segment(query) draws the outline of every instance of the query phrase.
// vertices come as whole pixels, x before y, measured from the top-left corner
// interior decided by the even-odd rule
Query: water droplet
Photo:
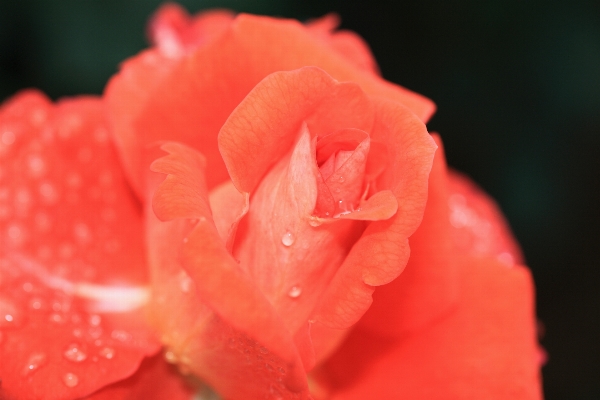
[[[32,283],[28,282],[24,282],[22,286],[24,292],[30,293],[33,289],[33,287]]]
[[[95,339],[99,338],[102,334],[103,333],[103,329],[102,328],[98,326],[99,327],[90,327],[88,330],[88,334],[89,334],[91,338]]]
[[[58,200],[59,196],[58,192],[54,186],[50,183],[48,182],[44,182],[46,183],[41,184],[39,188],[39,192],[42,197],[42,200],[47,204],[54,204]]]
[[[91,316],[90,314],[89,321],[90,325],[94,326],[95,327],[100,325],[101,321],[101,316],[96,314],[92,314]]]
[[[23,316],[20,308],[11,299],[5,298],[0,297],[0,328],[9,327],[17,327],[21,325],[21,321]]]
[[[73,336],[77,338],[81,338],[83,335],[83,331],[80,329],[78,328],[73,330]]]
[[[29,358],[26,365],[22,371],[22,376],[27,376],[31,374],[37,370],[41,367],[44,366],[47,360],[47,356],[43,353],[33,353]]]
[[[187,237],[183,239],[183,243],[186,244],[189,242],[189,237],[188,239]]]
[[[91,231],[87,225],[83,223],[76,223],[73,228],[73,233],[78,243],[83,244],[88,244],[92,239]]]
[[[69,360],[75,362],[81,362],[87,359],[87,355],[80,347],[80,345],[73,343],[72,345],[71,343],[63,353],[64,357]]]
[[[294,242],[295,238],[293,234],[292,233],[288,231],[282,237],[282,241],[283,245],[287,247],[291,246]]]
[[[100,350],[99,355],[109,360],[113,358],[115,354],[115,350],[113,348],[107,347],[105,347]]]
[[[187,293],[189,292],[193,283],[191,278],[189,276],[185,271],[181,271],[179,278],[179,282],[180,288],[182,292]]]
[[[343,176],[339,176],[338,180],[339,180],[340,183],[343,183],[345,180]]]
[[[19,241],[23,232],[22,231],[21,227],[15,224],[13,224],[8,227],[7,232],[9,238],[14,241]]]
[[[259,352],[262,354],[268,354],[269,352],[267,348],[263,347],[259,347]]]
[[[64,317],[62,315],[55,313],[54,313],[49,316],[50,321],[60,324],[64,323],[65,321]]]
[[[297,286],[293,286],[288,293],[288,295],[292,298],[297,298],[301,295],[302,291],[302,289],[301,288]]]
[[[29,157],[27,164],[28,164],[29,172],[32,177],[37,178],[43,176],[46,172],[46,164],[44,160],[38,155],[33,155]]]
[[[15,139],[16,138],[14,133],[11,131],[5,131],[2,135],[1,140],[4,145],[8,146],[14,143]]]
[[[79,381],[79,379],[76,374],[70,373],[66,373],[63,377],[63,383],[68,387],[72,388],[78,385]]]
[[[35,298],[31,300],[29,304],[32,309],[37,310],[41,309],[42,307],[42,303],[41,299]]]
[[[116,340],[123,342],[129,341],[131,338],[131,334],[125,331],[121,330],[113,330],[111,333],[111,337]]]

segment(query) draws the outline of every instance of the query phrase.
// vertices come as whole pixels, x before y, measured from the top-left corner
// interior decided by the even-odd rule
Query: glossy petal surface
[[[147,299],[147,275],[142,243],[141,213],[123,177],[103,121],[101,101],[94,98],[64,100],[54,105],[38,92],[24,92],[4,104],[0,113],[0,244],[0,377],[6,393],[20,398],[43,399],[79,398],[101,387],[131,375],[145,356],[157,352],[159,345],[144,323],[142,307]]]
[[[359,330],[353,332],[344,345],[327,363],[322,373],[332,399],[398,398],[424,399],[537,399],[541,397],[533,307],[533,289],[530,273],[523,267],[508,269],[500,262],[491,258],[458,258],[461,291],[456,308],[453,312],[427,328],[401,338],[388,339]]]

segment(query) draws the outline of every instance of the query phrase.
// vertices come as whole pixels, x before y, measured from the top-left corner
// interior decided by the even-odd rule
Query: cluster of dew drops
[[[71,261],[77,257],[76,251],[94,240],[92,231],[84,221],[75,221],[71,228],[73,243],[63,242],[55,250],[34,235],[52,235],[52,224],[63,222],[52,220],[51,213],[44,210],[59,206],[59,202],[76,203],[86,196],[91,200],[104,205],[99,211],[103,220],[109,222],[116,219],[115,211],[109,206],[116,200],[116,194],[111,188],[111,173],[107,170],[98,173],[98,185],[90,187],[86,193],[80,193],[82,178],[75,169],[66,174],[63,182],[58,183],[48,178],[49,162],[44,156],[44,147],[55,140],[68,139],[72,131],[81,128],[81,118],[76,114],[64,116],[65,122],[53,131],[42,128],[48,117],[48,109],[41,107],[13,111],[25,115],[21,122],[0,123],[0,223],[1,233],[0,252],[19,252],[32,262],[16,260],[0,256],[0,346],[12,341],[11,334],[21,329],[46,329],[48,322],[57,326],[61,332],[70,332],[71,340],[68,345],[60,350],[63,358],[75,364],[113,359],[116,355],[115,346],[132,340],[132,335],[125,331],[107,329],[100,315],[83,312],[63,291],[48,286],[35,273],[36,265],[42,265],[49,260]],[[21,371],[22,377],[31,377],[55,356],[43,351],[32,351]],[[74,156],[85,171],[85,164],[90,162],[93,156],[91,148],[83,146]],[[79,385],[79,378],[74,372],[65,372],[61,379],[68,388]],[[108,132],[102,127],[98,127],[93,133],[95,142],[101,144],[108,144]],[[109,238],[102,245],[107,253],[115,252],[119,245]],[[14,184],[14,173],[22,174],[29,180],[18,188]],[[18,147],[23,157],[12,167],[6,160],[14,159]],[[54,270],[44,272],[48,274],[60,273],[60,266]],[[30,190],[31,181],[37,185],[36,189]],[[23,271],[23,264],[29,265],[29,270]]]

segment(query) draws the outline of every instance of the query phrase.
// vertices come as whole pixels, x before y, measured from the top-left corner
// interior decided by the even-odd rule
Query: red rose
[[[538,352],[535,339],[532,283],[513,238],[495,205],[466,179],[447,171],[443,157],[423,125],[435,109],[430,100],[383,80],[365,43],[352,32],[336,32],[337,19],[331,16],[303,25],[293,21],[215,11],[190,17],[177,5],[166,5],[151,20],[149,32],[154,47],[129,60],[108,84],[103,102],[88,98],[64,101],[54,106],[37,93],[24,93],[3,106],[0,117],[0,319],[0,368],[0,398],[189,398],[191,387],[158,356],[141,361],[159,350],[154,334],[166,348],[163,358],[179,367],[180,374],[195,374],[226,398],[346,399],[361,398],[540,398]],[[124,169],[118,165],[109,138],[113,139]],[[146,315],[153,331],[142,320]]]

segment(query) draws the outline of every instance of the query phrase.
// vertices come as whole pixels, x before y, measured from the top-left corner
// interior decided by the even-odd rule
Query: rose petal
[[[340,17],[336,14],[330,13],[320,18],[313,20],[307,22],[306,26],[313,34],[325,42],[336,51],[352,63],[362,70],[380,75],[376,60],[372,54],[368,45],[361,37],[352,31],[344,30],[335,30],[341,24]]]
[[[389,284],[379,287],[373,295],[373,303],[360,322],[361,327],[379,334],[398,337],[423,326],[446,312],[456,303],[458,294],[458,274],[454,259],[457,251],[453,248],[449,215],[446,165],[441,140],[434,135],[438,147],[429,179],[428,198],[423,220],[419,227],[409,240],[411,254],[407,266],[400,276]]]
[[[23,92],[4,104],[0,113],[0,214],[0,340],[0,373],[4,390],[11,396],[50,399],[82,397],[106,385],[131,375],[137,368],[143,357],[158,351],[159,345],[145,324],[141,308],[147,300],[147,273],[143,249],[140,207],[132,196],[121,171],[104,123],[102,102],[95,98],[64,100],[55,105],[38,92]]]
[[[163,334],[163,339],[173,351],[177,360],[202,377],[223,396],[237,398],[256,398],[272,391],[284,393],[292,398],[306,398],[308,391],[305,374],[291,337],[269,303],[243,272],[228,252],[211,216],[204,172],[203,158],[195,151],[183,145],[171,143],[162,147],[171,154],[153,163],[153,171],[170,174],[156,191],[153,202],[157,215],[164,219],[179,218],[162,224],[148,214],[149,238],[153,268],[158,279],[154,281],[158,296],[154,319]],[[187,288],[174,289],[173,277],[178,275],[176,270],[182,267],[188,275],[191,282]],[[191,314],[181,313],[181,309],[189,310]],[[176,249],[165,252],[166,246]],[[179,312],[170,312],[174,306]],[[232,382],[245,382],[234,386]],[[190,219],[196,220],[192,225]]]
[[[216,38],[230,26],[234,18],[234,14],[227,10],[211,10],[202,12],[192,17],[187,12],[183,7],[174,3],[168,3],[160,7],[152,17],[148,24],[148,35],[152,44],[158,47],[161,53],[168,57],[179,57]]]
[[[341,349],[328,361],[320,375],[322,390],[329,391],[330,399],[400,398],[421,399],[541,399],[540,377],[538,364],[533,305],[533,286],[529,271],[525,267],[506,268],[498,261],[491,258],[467,258],[458,259],[461,291],[456,309],[438,322],[404,338],[390,339],[370,335],[359,329],[355,330]]]
[[[452,170],[449,174],[449,193],[450,219],[452,230],[452,236],[455,246],[466,253],[476,255],[487,255],[496,257],[509,266],[523,262],[523,257],[518,244],[512,234],[509,226],[495,201],[491,198],[467,178]]]

